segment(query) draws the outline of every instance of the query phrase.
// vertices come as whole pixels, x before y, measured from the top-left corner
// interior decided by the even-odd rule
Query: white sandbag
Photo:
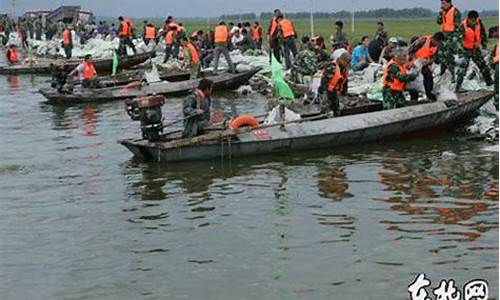
[[[298,114],[285,107],[285,120],[281,120],[280,113],[280,106],[278,105],[270,112],[264,121],[264,125],[269,125],[276,124],[282,122],[287,122],[296,121],[301,119],[301,116]]]
[[[377,80],[377,76],[381,69],[382,69],[382,65],[374,63],[371,63],[368,67],[363,70],[363,81],[366,83],[373,83]]]
[[[147,83],[160,82],[161,80],[157,68],[155,64],[153,64],[152,67],[153,68],[149,71],[145,71],[144,74],[145,80],[146,78]]]
[[[249,85],[242,85],[237,89],[237,93],[241,96],[245,96],[250,94],[253,93],[253,90],[251,86]]]

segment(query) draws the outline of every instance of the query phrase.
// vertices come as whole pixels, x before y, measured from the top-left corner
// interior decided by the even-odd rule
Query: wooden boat
[[[161,82],[146,84],[134,87],[121,86],[115,87],[96,89],[79,89],[70,94],[59,93],[54,89],[50,88],[40,89],[40,93],[48,99],[48,103],[57,104],[92,103],[97,103],[107,101],[129,99],[137,97],[142,97],[156,94],[168,96],[182,95],[188,93],[192,90],[197,87],[200,79],[177,82]],[[234,89],[245,83],[261,69],[257,68],[249,71],[235,74],[225,73],[218,75],[206,77],[214,81],[214,90],[223,90]]]
[[[144,78],[144,70],[128,70],[117,74],[114,76],[109,75],[105,76],[99,76],[99,88],[113,87],[118,86],[123,86],[135,81],[142,81]],[[175,82],[189,80],[190,78],[190,73],[186,71],[172,71],[164,70],[159,72],[159,78],[163,81]],[[78,80],[71,80],[67,82],[76,86],[80,84]],[[204,72],[202,77],[212,76],[211,73]]]
[[[154,143],[141,139],[127,139],[118,141],[130,150],[135,156],[148,160],[152,160],[160,162],[171,162],[213,159],[219,157],[240,157],[254,155],[322,148],[334,148],[344,145],[378,140],[406,134],[412,132],[437,129],[450,126],[473,115],[477,110],[493,96],[493,92],[485,91],[477,91],[458,94],[458,101],[435,102],[408,106],[402,108],[351,115],[334,118],[326,118],[314,120],[305,120],[255,129],[225,130],[217,132],[212,132],[189,139],[170,138],[166,135],[163,141]]]
[[[36,64],[23,64],[0,67],[0,75],[16,75],[27,74],[50,75],[52,69],[50,61],[44,61]],[[118,69],[126,69],[141,63],[155,56],[155,52],[150,52],[128,56],[120,56]],[[112,70],[113,58],[106,58],[104,59],[94,59],[94,66],[98,74],[110,74]],[[68,60],[65,62],[69,69],[77,67],[81,62],[81,59],[75,59],[73,60]]]

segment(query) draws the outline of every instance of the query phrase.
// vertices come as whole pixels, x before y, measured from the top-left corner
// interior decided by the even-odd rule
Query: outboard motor
[[[165,98],[162,96],[154,96],[133,99],[125,101],[126,107],[126,111],[133,121],[141,121],[141,129],[143,138],[155,143],[160,140],[161,133],[163,132],[162,113],[161,107],[165,102]]]

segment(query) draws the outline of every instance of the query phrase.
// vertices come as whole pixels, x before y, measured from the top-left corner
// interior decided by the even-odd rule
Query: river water
[[[65,107],[47,105],[35,90],[46,85],[46,77],[0,77],[0,293],[2,299],[390,299],[408,299],[408,285],[422,272],[432,282],[429,293],[444,279],[453,279],[460,290],[470,279],[488,280],[490,297],[498,300],[498,199],[491,190],[498,187],[498,154],[481,151],[488,143],[472,139],[459,128],[438,134],[417,136],[411,139],[373,144],[359,144],[335,150],[323,150],[235,160],[162,165],[137,161],[116,139],[139,136],[139,124],[129,120],[122,103]],[[216,106],[232,112],[263,113],[265,101],[256,96],[235,99],[234,95],[216,96]],[[181,99],[169,99],[163,110],[168,122],[180,117]],[[448,159],[442,155],[446,151],[456,153],[456,158]]]

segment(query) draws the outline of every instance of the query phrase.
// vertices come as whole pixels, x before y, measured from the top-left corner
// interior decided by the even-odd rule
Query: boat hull
[[[116,87],[96,89],[89,89],[83,90],[70,94],[62,94],[51,88],[41,89],[38,91],[48,100],[47,102],[53,104],[66,104],[95,103],[118,100],[130,99],[138,97],[144,97],[154,95],[175,96],[184,95],[190,92],[197,87],[200,79],[177,82],[167,82],[151,83],[139,88]],[[216,91],[235,89],[244,84],[261,69],[257,69],[237,74],[231,74],[227,73],[216,76],[209,77],[214,83],[213,89]]]
[[[26,74],[49,75],[51,74],[51,68],[50,63],[38,63],[40,64],[28,65],[18,65],[14,66],[0,67],[0,75],[21,75]],[[155,52],[151,52],[129,56],[121,56],[119,59],[118,69],[125,69],[141,63],[155,56]],[[112,72],[113,58],[107,59],[98,59],[94,60],[94,66],[98,74],[109,74]],[[81,60],[70,60],[65,62],[69,69],[77,67],[81,62]]]
[[[411,106],[402,108],[322,120],[287,125],[282,129],[278,126],[265,129],[257,129],[247,133],[237,134],[237,139],[230,142],[226,139],[222,141],[206,142],[186,147],[166,147],[161,143],[153,143],[143,140],[123,140],[119,142],[130,150],[135,155],[144,159],[167,162],[213,159],[219,157],[237,157],[323,148],[333,148],[345,145],[369,142],[403,135],[414,132],[448,127],[474,114],[476,110],[491,98],[492,92],[473,92],[461,95],[458,105],[448,107],[444,102],[438,102]]]

